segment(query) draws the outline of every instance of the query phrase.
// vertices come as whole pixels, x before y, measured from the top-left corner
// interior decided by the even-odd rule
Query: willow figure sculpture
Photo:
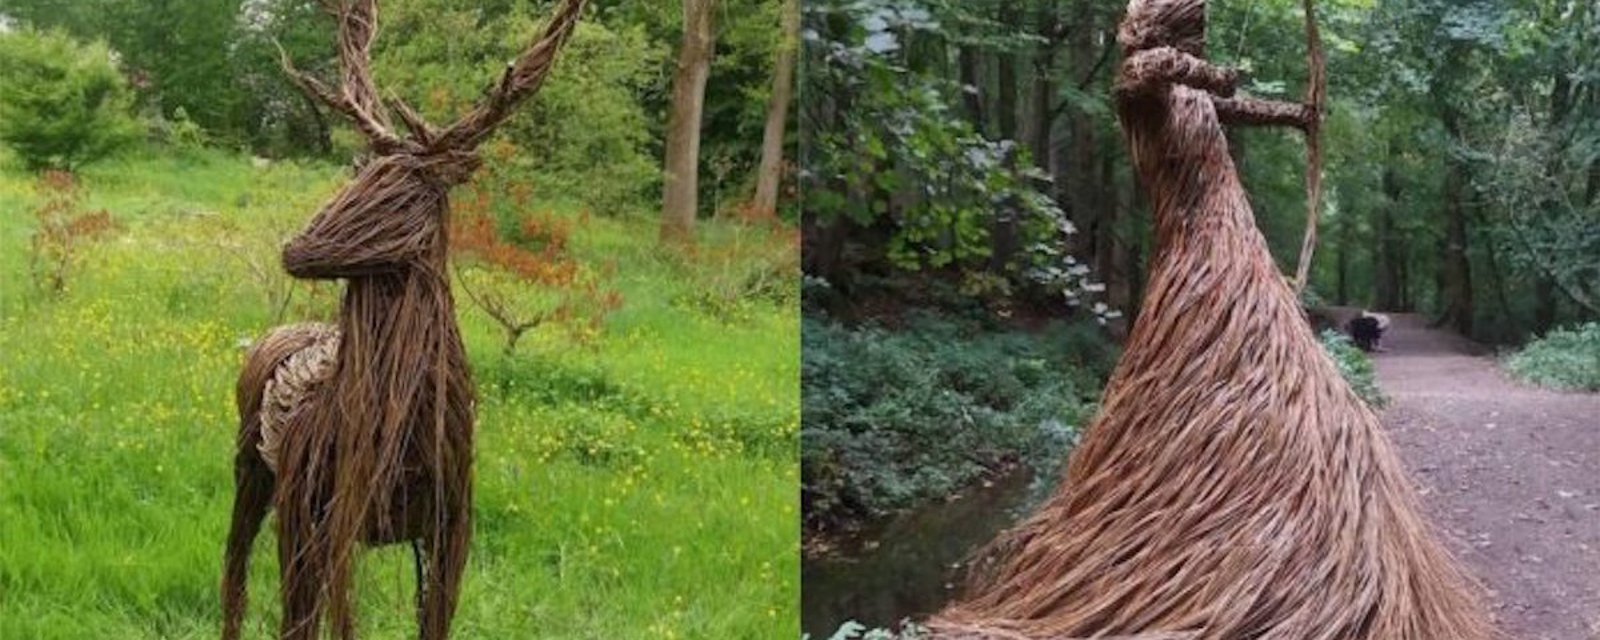
[[[1114,95],[1137,173],[1153,204],[1157,249],[1142,310],[1097,416],[1069,461],[1061,486],[1039,512],[1000,538],[965,596],[929,621],[939,637],[1024,639],[1119,638],[1214,640],[1484,640],[1495,637],[1473,581],[1459,568],[1421,517],[1418,498],[1374,413],[1350,391],[1304,321],[1292,289],[1269,254],[1230,156],[1222,125],[1281,125],[1313,130],[1321,113],[1311,105],[1233,98],[1236,74],[1205,62],[1204,0],[1132,0],[1117,38],[1124,54]]]
[[[465,567],[470,534],[474,395],[456,322],[446,272],[448,189],[467,180],[479,163],[474,150],[518,105],[538,90],[583,10],[584,0],[562,0],[544,34],[515,60],[477,106],[448,128],[435,128],[400,100],[380,101],[369,68],[369,53],[376,31],[376,0],[328,0],[325,5],[338,21],[337,47],[342,76],[336,89],[294,69],[285,56],[285,71],[311,96],[348,117],[369,142],[373,157],[283,250],[284,268],[297,278],[347,280],[338,325],[304,324],[279,328],[258,342],[248,355],[236,389],[241,424],[236,457],[236,497],[222,580],[223,639],[239,637],[251,544],[269,510],[276,510],[282,609],[280,639],[314,640],[325,621],[340,639],[354,638],[356,626],[350,586],[359,546],[410,542],[418,565],[417,611],[421,639],[447,639]],[[389,110],[407,126],[408,137],[393,133]]]

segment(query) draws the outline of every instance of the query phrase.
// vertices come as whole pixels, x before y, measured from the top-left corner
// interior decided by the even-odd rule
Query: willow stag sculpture
[[[1375,415],[1350,391],[1302,318],[1296,297],[1269,254],[1230,156],[1223,125],[1279,125],[1314,131],[1321,112],[1312,105],[1233,98],[1237,74],[1204,61],[1205,0],[1133,0],[1118,34],[1124,58],[1114,92],[1135,169],[1153,204],[1157,250],[1140,316],[1105,395],[1102,411],[1071,458],[1061,486],[1038,513],[998,539],[967,594],[929,622],[939,637],[1029,639],[1116,638],[1158,640],[1484,640],[1495,637],[1474,585],[1430,531],[1419,510],[1419,500]]]
[[[370,73],[369,53],[377,30],[376,0],[324,0],[336,20],[340,81],[336,88],[295,70],[285,55],[284,69],[308,95],[349,118],[369,142],[372,157],[359,167],[354,181],[339,192],[283,250],[284,267],[296,278],[346,280],[338,325],[302,324],[278,328],[259,341],[248,355],[236,389],[241,424],[235,461],[236,495],[222,581],[223,639],[240,635],[251,545],[268,511],[276,510],[282,613],[280,639],[313,640],[326,622],[340,639],[354,638],[356,628],[351,586],[355,559],[361,546],[410,542],[417,562],[417,616],[423,640],[447,639],[461,584],[470,536],[474,394],[455,318],[446,270],[448,190],[468,179],[479,163],[476,147],[522,103],[539,89],[581,15],[585,0],[561,0],[544,34],[514,60],[478,104],[448,128],[435,128],[399,99],[381,100]],[[395,134],[389,112],[400,118],[410,135]]]

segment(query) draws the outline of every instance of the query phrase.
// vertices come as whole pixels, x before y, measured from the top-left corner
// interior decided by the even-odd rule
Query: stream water
[[[1029,496],[1031,474],[1018,472],[971,491],[961,497],[888,519],[841,543],[839,551],[824,558],[807,559],[802,566],[802,628],[814,640],[826,640],[846,621],[854,620],[872,628],[889,627],[906,618],[921,618],[936,611],[959,591],[959,570],[970,554],[1019,518]]]

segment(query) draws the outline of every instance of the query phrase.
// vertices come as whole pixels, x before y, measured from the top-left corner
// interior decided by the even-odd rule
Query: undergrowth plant
[[[1595,391],[1600,390],[1600,322],[1591,322],[1571,327],[1553,330],[1543,337],[1534,341],[1505,359],[1504,364],[1515,377],[1537,385],[1557,389]]]
[[[708,247],[693,245],[674,249],[668,254],[676,267],[700,286],[683,292],[675,301],[679,305],[710,314],[725,320],[748,318],[751,307],[771,304],[786,308],[796,308],[799,301],[800,249],[799,234],[792,229],[738,228],[727,241]]]
[[[802,504],[807,532],[834,530],[953,495],[979,479],[1023,466],[1047,475],[1064,459],[1078,425],[1088,418],[1115,353],[1092,325],[1057,325],[1040,332],[995,328],[921,315],[895,330],[872,326],[852,328],[819,318],[803,320],[802,399],[806,421],[802,436]]]
[[[502,354],[512,357],[525,334],[547,325],[559,326],[575,345],[589,344],[598,337],[606,317],[623,306],[623,296],[610,285],[616,266],[608,263],[597,269],[573,257],[567,248],[573,231],[588,224],[587,211],[575,220],[549,212],[527,213],[532,191],[525,184],[507,180],[492,174],[472,187],[469,196],[458,203],[451,223],[457,282],[472,304],[485,313],[502,330]],[[496,206],[509,206],[512,213],[496,212]],[[515,222],[507,233],[507,219]]]
[[[1369,357],[1357,347],[1345,334],[1330,329],[1322,332],[1320,336],[1322,345],[1337,366],[1340,374],[1358,396],[1370,406],[1377,408],[1385,406],[1388,400],[1377,383],[1375,372]]]
[[[74,175],[64,171],[46,171],[37,180],[37,189],[43,201],[34,212],[37,225],[31,238],[30,270],[35,286],[51,295],[60,295],[66,291],[70,272],[80,260],[84,245],[111,232],[115,224],[106,210],[82,212],[80,193]]]

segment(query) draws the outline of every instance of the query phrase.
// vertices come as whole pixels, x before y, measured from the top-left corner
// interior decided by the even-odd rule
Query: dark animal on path
[[[446,273],[448,189],[467,180],[479,164],[476,147],[540,86],[583,11],[585,0],[562,0],[543,36],[511,63],[480,104],[449,128],[437,129],[398,99],[380,100],[369,70],[369,53],[376,31],[376,0],[328,0],[323,4],[337,17],[341,83],[336,89],[284,65],[305,92],[351,119],[368,140],[374,156],[284,249],[284,266],[293,277],[347,281],[337,325],[304,324],[275,329],[251,349],[239,378],[236,396],[240,418],[235,467],[236,496],[222,579],[223,639],[235,640],[241,632],[250,548],[269,510],[276,512],[282,614],[280,640],[315,640],[324,622],[343,640],[356,637],[352,582],[358,547],[409,542],[417,564],[417,617],[422,640],[447,639],[467,561],[471,524],[474,395]],[[391,130],[391,109],[411,133],[403,138]]]
[[[1371,352],[1376,350],[1382,334],[1382,328],[1378,318],[1368,315],[1362,315],[1353,319],[1348,323],[1347,330],[1352,340],[1362,351]]]
[[[969,591],[927,623],[936,637],[1022,640],[1108,638],[1157,640],[1488,640],[1495,636],[1476,586],[1426,525],[1417,496],[1375,414],[1346,385],[1302,316],[1297,298],[1270,256],[1229,153],[1223,125],[1284,125],[1311,130],[1320,114],[1306,105],[1233,98],[1236,73],[1206,63],[1204,0],[1132,0],[1118,36],[1124,55],[1115,91],[1118,112],[1138,175],[1153,204],[1157,248],[1140,314],[1096,417],[1075,449],[1057,491],[1035,514],[997,540],[974,570]]]

